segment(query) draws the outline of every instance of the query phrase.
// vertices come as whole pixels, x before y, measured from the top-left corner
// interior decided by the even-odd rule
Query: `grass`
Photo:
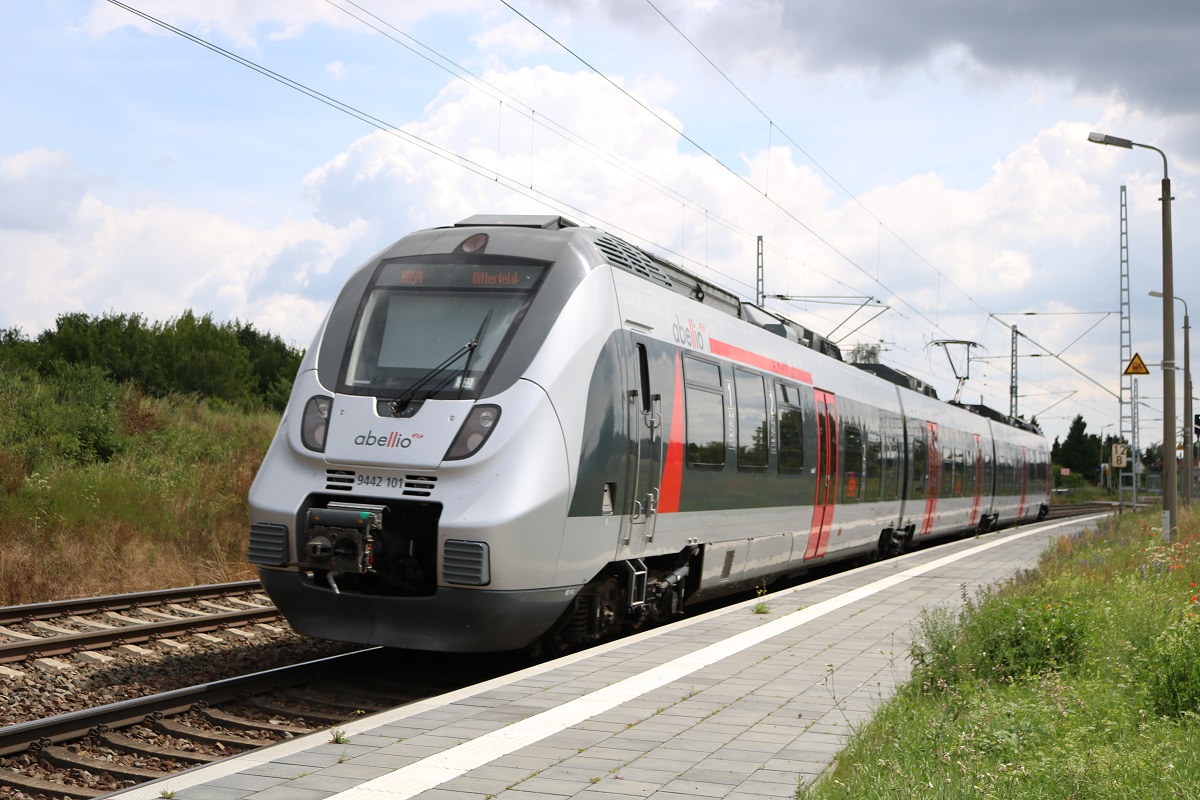
[[[1058,540],[1033,570],[967,600],[960,612],[932,609],[922,614],[911,650],[912,677],[869,722],[855,732],[833,768],[813,785],[798,788],[797,799],[910,797],[935,798],[1191,798],[1200,796],[1200,552],[1200,514],[1188,508],[1180,514],[1180,534],[1172,544],[1163,544],[1156,511],[1124,515],[1101,528]]]
[[[10,412],[9,424],[0,433],[0,574],[0,606],[58,599],[254,578],[246,556],[248,490],[278,424],[278,413],[243,410],[190,397],[149,398],[129,385],[119,385],[93,375],[75,382],[84,386],[82,394],[59,380],[0,372],[0,401]]]

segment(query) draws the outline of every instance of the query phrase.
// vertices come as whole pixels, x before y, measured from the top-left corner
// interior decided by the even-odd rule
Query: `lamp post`
[[[1162,157],[1164,168],[1162,183],[1162,218],[1163,284],[1163,356],[1162,360],[1164,405],[1163,434],[1163,539],[1170,542],[1177,523],[1177,473],[1174,455],[1176,438],[1174,325],[1173,306],[1173,262],[1170,183],[1166,155],[1158,148],[1105,134],[1092,132],[1088,137],[1091,142],[1130,149],[1136,147],[1155,151]]]
[[[1190,373],[1190,329],[1188,307],[1186,301],[1177,295],[1174,299],[1182,303],[1184,308],[1184,362],[1183,369],[1184,391],[1184,413],[1183,442],[1184,446],[1183,469],[1184,474],[1181,483],[1181,501],[1185,506],[1191,503],[1192,477],[1194,468],[1193,445],[1193,397]],[[1152,291],[1148,295],[1160,298],[1164,296],[1162,292]]]

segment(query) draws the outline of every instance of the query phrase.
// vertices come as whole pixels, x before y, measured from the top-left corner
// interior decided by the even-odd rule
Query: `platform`
[[[799,782],[810,782],[829,766],[854,726],[861,723],[907,679],[909,636],[922,608],[961,605],[963,597],[1032,565],[1053,538],[1095,524],[1096,516],[1032,525],[949,543],[827,577],[527,669],[514,674],[340,725],[346,743],[334,743],[325,730],[107,796],[127,800],[173,797],[179,800],[456,800],[524,800],[583,797],[587,800],[717,798],[744,800],[792,797]]]

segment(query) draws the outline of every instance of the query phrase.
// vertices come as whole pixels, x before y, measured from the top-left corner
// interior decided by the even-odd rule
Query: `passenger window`
[[[864,471],[863,490],[863,501],[874,501],[879,499],[882,485],[883,465],[882,443],[879,434],[868,433],[867,438],[866,455]]]
[[[761,376],[739,369],[734,369],[737,403],[738,431],[738,469],[761,470],[768,466],[767,419],[763,380]]]
[[[725,421],[724,396],[721,390],[719,365],[685,356],[685,409],[686,431],[685,462],[689,468],[718,469],[725,465]]]
[[[862,435],[859,428],[852,426],[846,426],[844,430],[844,454],[845,462],[842,468],[843,477],[842,486],[842,500],[848,502],[856,502],[861,499],[863,490],[863,448]]]
[[[780,473],[795,473],[802,472],[804,468],[804,451],[803,422],[800,404],[799,390],[795,387],[780,383],[776,385],[776,396],[779,409],[779,443],[777,467]]]
[[[889,436],[886,440],[884,463],[883,499],[892,500],[899,498],[899,444],[897,439]]]
[[[924,498],[928,467],[927,460],[927,445],[923,438],[923,431],[918,431],[918,437],[912,441],[912,490],[910,494],[912,498]]]
[[[939,496],[948,498],[954,496],[954,460],[952,447],[943,448],[942,457],[941,483]]]
[[[722,390],[720,371],[719,365],[711,362],[705,361],[689,356],[684,356],[684,372],[687,383],[719,391]]]

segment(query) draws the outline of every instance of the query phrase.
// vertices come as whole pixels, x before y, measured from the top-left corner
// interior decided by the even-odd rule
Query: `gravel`
[[[172,640],[186,646],[182,651],[161,643],[144,646],[149,654],[102,651],[114,660],[91,664],[85,658],[67,656],[55,660],[67,665],[65,669],[49,669],[32,660],[8,665],[0,674],[0,695],[5,699],[0,710],[0,725],[7,726],[138,697],[242,675],[361,649],[355,645],[314,640],[296,634],[283,623],[245,628],[255,633],[254,638],[222,637],[219,643],[189,634]],[[13,771],[67,786],[81,786],[106,792],[133,785],[100,771],[58,768],[27,753],[0,759],[0,798],[7,800],[59,800],[60,794],[25,794],[6,784],[5,773]],[[103,748],[89,753],[93,756],[122,763],[149,762],[145,756],[126,756]],[[153,741],[163,736],[137,726],[125,732],[129,735]],[[167,737],[155,743],[161,746],[173,746]]]

